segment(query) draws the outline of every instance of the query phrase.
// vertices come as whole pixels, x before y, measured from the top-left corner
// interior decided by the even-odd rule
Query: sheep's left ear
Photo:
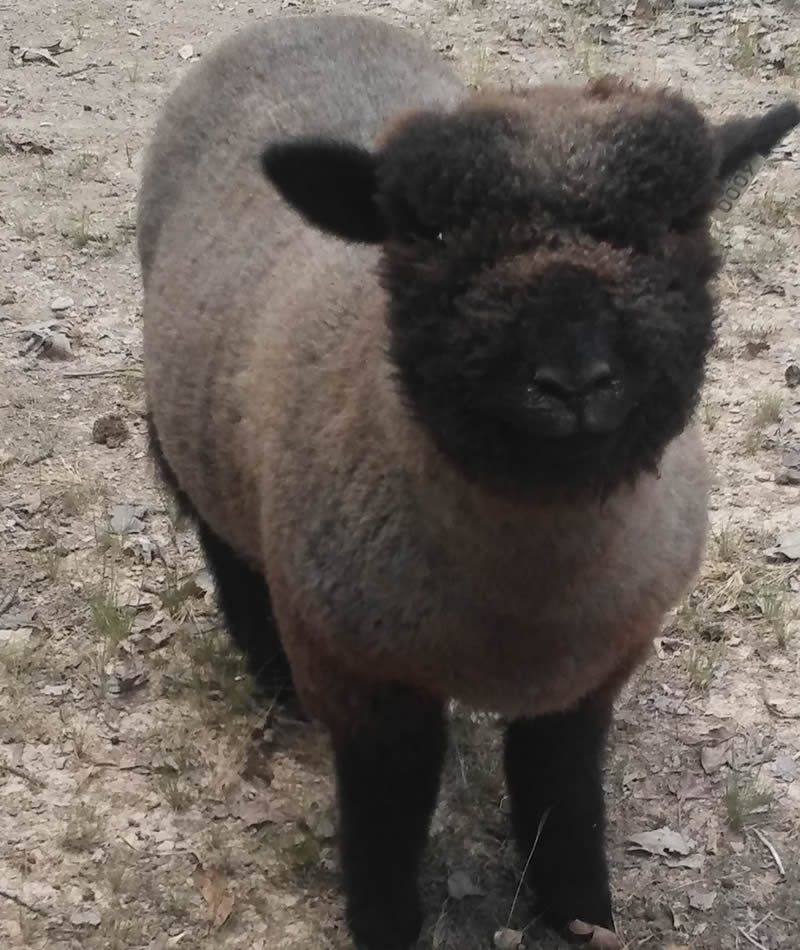
[[[271,144],[261,155],[262,170],[283,198],[311,224],[323,231],[353,242],[376,243],[385,239],[387,230],[384,218],[377,204],[377,159],[373,153],[357,145],[321,139],[303,138]]]
[[[773,107],[762,116],[753,118],[733,118],[716,126],[715,131],[719,157],[718,178],[721,182],[726,181],[739,170],[747,171],[749,165],[754,161],[763,161],[780,142],[800,121],[800,109],[795,101],[789,100]]]

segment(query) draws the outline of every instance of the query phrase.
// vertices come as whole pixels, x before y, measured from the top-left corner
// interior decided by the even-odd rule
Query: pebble
[[[68,296],[57,296],[50,302],[50,310],[57,313],[66,311],[70,309],[74,306],[74,299]]]

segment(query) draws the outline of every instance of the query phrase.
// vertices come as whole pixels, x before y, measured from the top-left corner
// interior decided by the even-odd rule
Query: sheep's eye
[[[436,231],[426,228],[413,229],[409,235],[410,239],[438,244],[445,244],[445,234],[441,231]]]
[[[444,232],[436,230],[433,228],[413,222],[406,226],[403,230],[402,235],[402,239],[410,242],[427,242],[441,244],[445,242],[445,237]]]

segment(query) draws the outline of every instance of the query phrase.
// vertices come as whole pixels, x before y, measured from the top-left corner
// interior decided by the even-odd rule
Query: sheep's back
[[[235,181],[266,189],[257,160],[268,141],[301,134],[325,135],[368,146],[384,123],[399,111],[418,106],[451,105],[464,95],[464,88],[442,61],[416,35],[372,18],[330,15],[293,17],[259,23],[224,40],[184,78],[165,103],[145,163],[138,208],[138,245],[145,281],[149,275],[163,225],[181,203],[208,211],[210,228],[220,200]]]
[[[346,346],[367,298],[377,302],[376,249],[349,245],[311,229],[281,201],[261,172],[259,156],[270,140],[301,134],[324,135],[369,144],[389,118],[410,107],[452,103],[464,94],[462,85],[415,35],[375,20],[344,16],[290,18],[259,24],[225,41],[198,64],[167,100],[146,159],[139,204],[138,243],[145,288],[144,337],[148,399],[168,463],[202,515],[217,532],[255,559],[258,555],[256,532],[261,457],[271,444],[277,444],[305,387],[315,390],[330,384],[329,354]]]

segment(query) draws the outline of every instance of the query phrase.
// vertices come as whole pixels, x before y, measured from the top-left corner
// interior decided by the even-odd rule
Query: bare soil
[[[26,2],[0,2],[0,387],[0,946],[12,948],[242,948],[299,950],[348,947],[337,883],[328,748],[321,732],[254,705],[240,663],[227,646],[194,536],[158,491],[145,451],[138,269],[134,249],[134,207],[143,151],[164,98],[186,70],[222,36],[259,18],[332,9],[368,12],[421,30],[473,85],[588,77],[608,70],[685,89],[715,116],[756,109],[799,90],[800,9],[780,2],[664,6],[653,0],[387,0],[334,4],[307,0]],[[800,947],[800,580],[798,576],[800,497],[800,400],[784,374],[799,353],[800,182],[794,133],[718,230],[728,261],[719,285],[723,315],[701,411],[715,474],[712,538],[699,586],[668,622],[651,660],[621,701],[607,773],[611,854],[619,929],[630,948],[717,950]],[[515,897],[520,868],[508,839],[496,722],[455,708],[453,746],[425,874],[428,920],[421,947],[489,948],[499,927],[523,930],[524,947],[554,947]]]

